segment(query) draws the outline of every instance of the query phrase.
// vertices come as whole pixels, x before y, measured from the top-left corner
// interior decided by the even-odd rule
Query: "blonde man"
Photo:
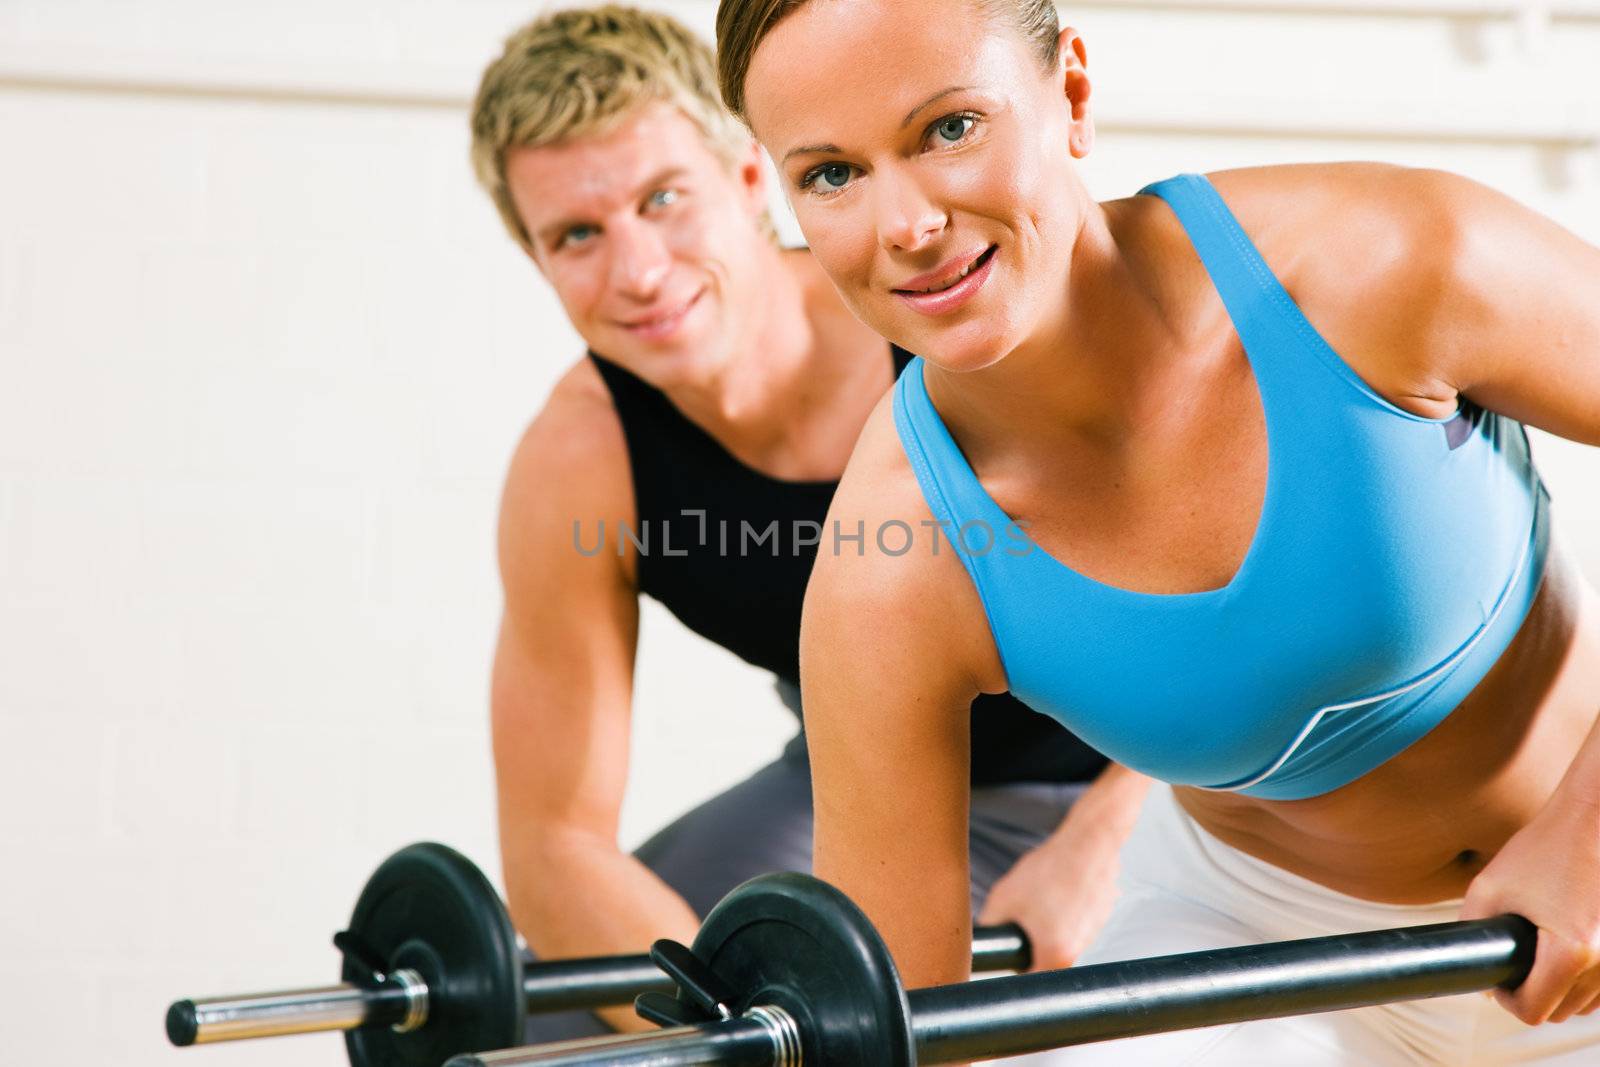
[[[505,489],[499,542],[506,607],[495,660],[492,706],[504,875],[513,919],[535,953],[546,958],[640,951],[659,936],[690,940],[701,914],[733,885],[769,869],[810,869],[812,812],[809,773],[801,736],[774,763],[675,822],[630,856],[617,847],[617,821],[626,781],[639,596],[654,596],[694,630],[776,675],[780,691],[798,715],[798,634],[802,594],[817,552],[935,553],[947,532],[894,525],[873,532],[825,529],[827,509],[863,422],[906,358],[856,321],[805,251],[784,251],[771,239],[760,150],[717,102],[714,59],[707,47],[672,19],[623,7],[549,13],[514,35],[484,76],[473,114],[473,164],[511,234],[554,290],[589,349],[562,377],[516,450]],[[1110,905],[1116,854],[1144,784],[1011,698],[994,694],[972,705],[971,893],[984,921],[1019,920],[1029,930],[1040,965],[1069,963]],[[589,1018],[534,1020],[529,1040],[553,1040],[599,1029]],[[605,1016],[616,1027],[638,1025],[625,1009]],[[681,693],[688,708],[703,694]]]

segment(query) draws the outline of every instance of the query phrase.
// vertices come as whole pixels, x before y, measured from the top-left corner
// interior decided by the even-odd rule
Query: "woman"
[[[615,6],[546,13],[514,35],[484,76],[473,118],[475,164],[510,233],[547,280],[591,352],[566,371],[520,445],[508,476],[499,532],[506,605],[494,667],[492,702],[502,852],[510,914],[534,951],[545,958],[644,951],[656,937],[691,938],[699,917],[738,883],[765,871],[810,867],[811,794],[804,742],[799,734],[776,761],[667,826],[631,856],[617,846],[617,820],[628,778],[633,667],[641,595],[655,597],[693,630],[774,675],[798,715],[798,616],[813,558],[836,550],[820,524],[861,423],[903,359],[850,315],[808,254],[778,249],[765,223],[766,181],[751,137],[718,104],[712,51],[681,24],[662,14]],[[987,907],[986,921],[1021,920],[1044,958],[1074,956],[1110,905],[1115,855],[1143,792],[1139,780],[1010,697],[987,697],[973,712],[972,905]],[[1041,918],[1027,912],[1028,886],[1039,879],[1079,885],[1073,912]],[[528,1039],[535,1043],[602,1031],[592,1016],[531,1018]],[[1047,862],[1017,861],[1048,836],[1057,842]],[[626,1007],[604,1017],[618,1028],[643,1025]]]
[[[1502,197],[1452,176],[1369,165],[1266,168],[1171,180],[1130,199],[1095,204],[1073,170],[1094,139],[1083,42],[1043,0],[803,2],[723,0],[718,18],[722,94],[773,156],[814,255],[861,320],[919,356],[869,418],[829,514],[842,522],[1027,523],[1034,551],[823,558],[809,586],[802,630],[802,673],[816,795],[815,870],[853,895],[882,929],[911,985],[961,980],[965,966],[965,706],[975,693],[1010,689],[1122,763],[1161,779],[1123,854],[1125,894],[1087,959],[1106,959],[1516,911],[1541,927],[1534,972],[1500,1012],[1484,998],[1460,998],[1148,1039],[1134,1062],[1497,1062],[1521,1056],[1596,1058],[1596,1020],[1527,1029],[1593,1011],[1600,999],[1600,625],[1592,592],[1549,532],[1545,497],[1517,420],[1600,445],[1600,252]],[[1060,1055],[1129,1057],[1111,1046]]]

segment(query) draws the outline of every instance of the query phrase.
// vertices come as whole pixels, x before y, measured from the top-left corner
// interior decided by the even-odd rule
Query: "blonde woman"
[[[1477,996],[1198,1031],[1059,1053],[1060,1063],[1595,1063],[1600,1051],[1600,767],[1600,621],[1593,592],[1550,529],[1549,506],[1520,423],[1600,445],[1600,251],[1499,195],[1448,174],[1366,165],[1262,168],[1169,180],[1126,200],[1092,201],[1073,167],[1094,143],[1085,44],[1045,0],[722,0],[718,21],[722,94],[770,152],[816,259],[863,322],[918,356],[869,418],[830,511],[835,521],[1027,524],[1032,551],[823,557],[811,578],[802,627],[802,674],[816,796],[815,870],[853,895],[881,928],[913,986],[965,977],[967,708],[974,694],[1009,689],[1124,764],[1160,779],[1123,853],[1124,896],[1086,959],[1102,960],[1516,911],[1541,928],[1534,973],[1502,1006]]]

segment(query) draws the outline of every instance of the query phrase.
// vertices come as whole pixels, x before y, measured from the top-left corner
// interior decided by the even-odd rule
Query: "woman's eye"
[[[956,143],[962,140],[975,124],[976,120],[972,116],[958,115],[944,118],[935,124],[933,131],[937,136],[946,143]]]
[[[851,175],[849,166],[842,164],[828,164],[818,170],[818,178],[824,185],[830,188],[841,188],[848,183]]]
[[[816,168],[805,176],[802,182],[802,187],[817,187],[824,191],[836,191],[847,185],[852,176],[852,168],[848,165],[840,163],[829,163]]]

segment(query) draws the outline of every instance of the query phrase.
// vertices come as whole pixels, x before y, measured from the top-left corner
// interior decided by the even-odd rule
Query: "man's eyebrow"
[[[635,197],[647,191],[654,191],[656,187],[667,182],[681,177],[688,173],[688,169],[680,164],[671,164],[658,171],[651,174],[636,187],[634,191]]]
[[[679,164],[673,164],[649,175],[637,184],[631,194],[631,198],[635,199],[649,191],[653,191],[664,184],[684,176],[689,172],[687,168]],[[595,225],[590,220],[576,217],[563,217],[537,230],[537,238],[551,243],[574,226],[583,225]]]

